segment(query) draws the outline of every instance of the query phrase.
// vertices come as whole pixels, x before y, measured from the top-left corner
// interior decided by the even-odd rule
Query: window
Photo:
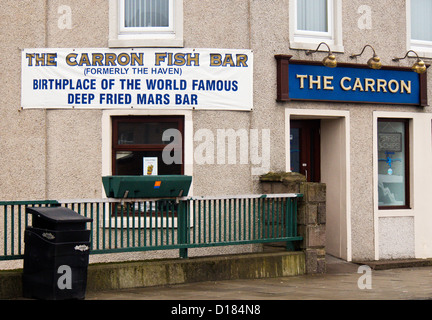
[[[179,175],[183,174],[183,147],[184,117],[178,117],[141,116],[134,117],[113,117],[112,165],[113,165],[112,171],[114,175],[139,175],[148,174],[144,169],[146,166],[146,160],[151,160],[157,157],[157,175],[169,175],[174,174]]]
[[[171,47],[183,47],[183,0],[110,0],[110,47],[117,47],[162,46]]]
[[[171,0],[124,0],[120,6],[120,31],[126,33],[139,32],[157,32],[155,31],[168,32],[173,31],[173,16],[169,13],[173,11],[172,5],[173,1]]]
[[[341,14],[342,0],[290,0],[290,47],[296,49],[315,49],[319,43],[324,41],[331,47],[333,51],[343,51],[341,25]]]
[[[409,139],[408,120],[402,119],[378,119],[378,193],[379,209],[392,209],[409,208],[409,150],[408,143]]]
[[[311,33],[321,33],[321,36],[325,37],[328,36],[331,28],[329,16],[331,13],[331,8],[329,7],[332,1],[324,0],[297,0],[297,16],[296,33],[302,33],[306,34]]]
[[[432,57],[432,21],[430,18],[432,15],[432,0],[408,0],[407,2],[408,44],[408,48],[416,51],[420,56]]]

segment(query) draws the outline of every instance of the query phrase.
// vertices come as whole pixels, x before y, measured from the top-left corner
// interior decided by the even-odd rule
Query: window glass
[[[298,128],[291,128],[290,131],[290,151],[291,171],[294,172],[300,172],[300,129]]]
[[[408,151],[405,144],[407,137],[407,121],[380,120],[378,123],[378,186],[379,206],[382,207],[408,206],[407,170]]]
[[[182,175],[182,169],[181,164],[174,164],[176,163],[169,164],[164,162],[162,156],[162,151],[136,151],[116,151],[115,156],[115,169],[116,167],[115,175],[144,175],[144,166],[143,159],[149,157],[156,157],[157,161],[158,175]]]
[[[411,0],[411,39],[416,40],[428,41],[432,41],[432,18],[431,20],[432,12],[432,0]]]
[[[313,31],[324,32],[328,32],[328,11],[327,0],[297,0],[297,30]]]
[[[155,157],[157,162],[157,170],[151,174],[166,175],[179,175],[183,174],[183,156],[182,152],[183,148],[183,133],[184,121],[183,117],[161,117],[157,116],[149,117],[113,117],[113,145],[112,149],[113,159],[113,175],[141,175],[149,174],[146,170],[146,160],[154,161]]]
[[[169,0],[125,0],[124,9],[124,25],[126,28],[135,27],[169,27]]]
[[[165,130],[173,128],[177,128],[177,123],[169,122],[119,122],[118,127],[118,144],[166,144],[166,141],[163,140],[163,134]]]

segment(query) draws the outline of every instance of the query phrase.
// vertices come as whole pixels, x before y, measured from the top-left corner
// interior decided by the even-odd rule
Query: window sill
[[[411,208],[402,208],[382,207],[378,207],[378,213],[377,211],[378,218],[393,217],[401,217],[414,216],[414,210]]]
[[[343,53],[344,51],[344,46],[342,45],[335,44],[330,41],[323,39],[317,39],[314,41],[309,42],[297,41],[295,40],[290,42],[290,49],[309,50],[316,50],[317,47],[320,42],[326,42],[329,46],[330,47],[332,52],[336,52]],[[324,46],[322,46],[319,51],[327,51],[327,48]]]
[[[432,58],[432,44],[429,46],[423,46],[411,45],[409,49],[407,50],[412,50],[416,52],[419,56],[419,57],[426,58]],[[410,54],[410,58],[412,55],[413,54]]]
[[[133,39],[110,39],[108,44],[110,48],[123,47],[183,47],[183,39],[154,39],[137,38]]]

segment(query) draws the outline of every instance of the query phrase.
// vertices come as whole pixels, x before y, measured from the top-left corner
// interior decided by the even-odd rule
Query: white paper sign
[[[253,55],[251,50],[227,49],[188,49],[142,48],[129,49],[83,48],[79,49],[49,48],[25,49],[22,53],[22,99],[21,103],[23,108],[66,108],[107,109],[111,108],[180,109],[206,109],[251,110],[253,105]]]
[[[143,160],[143,175],[158,175],[158,158],[156,157],[144,157]]]

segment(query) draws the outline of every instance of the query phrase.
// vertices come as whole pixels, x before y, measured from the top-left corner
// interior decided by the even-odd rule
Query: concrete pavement
[[[166,300],[170,301],[205,300],[337,300],[417,300],[432,299],[432,266],[409,267],[381,270],[377,270],[360,264],[350,263],[332,257],[327,255],[327,273],[319,275],[305,275],[263,279],[245,280],[211,281],[186,284],[107,291],[87,292],[85,300]]]
[[[90,291],[86,293],[86,300],[77,304],[56,302],[57,306],[63,306],[69,316],[83,316],[82,305],[94,309],[101,316],[113,316],[116,311],[121,317],[125,314],[143,317],[157,317],[161,319],[192,319],[196,318],[209,319],[243,318],[268,319],[282,317],[295,317],[315,318],[349,316],[400,317],[404,311],[413,315],[427,314],[432,298],[432,266],[410,267],[386,269],[373,269],[360,264],[349,263],[327,256],[327,273],[319,275],[303,275],[247,280],[234,280],[210,281],[173,285],[104,291]],[[10,304],[5,303],[5,307],[27,312],[32,316],[46,313],[49,308],[48,302],[35,301],[28,309],[16,303],[20,300],[16,299]],[[402,302],[411,301],[410,307],[415,299],[417,303],[414,308],[408,308]],[[346,304],[349,299],[353,304]],[[336,304],[328,304],[332,300]],[[373,304],[376,299],[379,304]]]

